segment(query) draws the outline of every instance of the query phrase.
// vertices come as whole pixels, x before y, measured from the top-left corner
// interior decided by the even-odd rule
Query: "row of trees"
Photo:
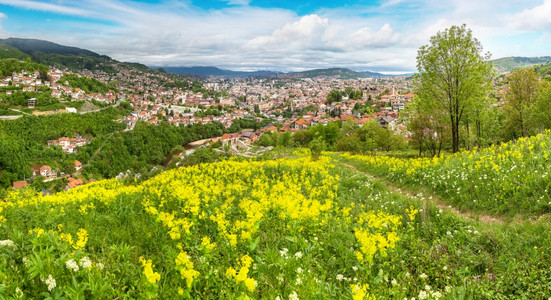
[[[407,145],[404,137],[388,129],[381,127],[375,120],[361,125],[357,124],[351,120],[343,122],[339,121],[331,122],[326,125],[320,124],[311,127],[307,129],[298,131],[292,135],[290,132],[280,133],[265,132],[259,139],[258,144],[262,146],[287,147],[308,147],[320,151],[326,150],[355,152],[358,153],[372,153],[378,150],[388,151],[391,150],[404,149]]]
[[[551,127],[551,113],[548,108],[551,103],[551,90],[550,83],[541,79],[531,68],[517,70],[506,76],[508,90],[505,104],[501,110],[496,100],[489,97],[494,75],[489,53],[484,53],[481,43],[473,37],[471,31],[463,25],[450,27],[432,37],[429,44],[421,47],[418,52],[417,61],[418,74],[415,78],[416,98],[402,115],[408,126],[411,133],[411,142],[420,152],[427,151],[432,155],[438,155],[443,148],[451,147],[452,152],[457,152],[462,144],[466,149],[474,145],[481,146],[535,134]]]

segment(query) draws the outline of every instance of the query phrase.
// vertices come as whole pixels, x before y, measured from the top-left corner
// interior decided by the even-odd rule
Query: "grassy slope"
[[[288,297],[295,291],[301,299],[324,298],[350,298],[352,294],[351,283],[370,284],[369,292],[381,299],[421,297],[425,293],[452,299],[523,297],[535,299],[551,294],[551,263],[544,256],[551,243],[546,226],[529,224],[508,226],[482,224],[466,220],[446,211],[442,211],[421,199],[410,199],[391,192],[383,185],[364,175],[356,173],[337,163],[311,163],[303,159],[285,161],[248,163],[222,163],[169,171],[138,186],[124,186],[115,180],[99,182],[52,198],[35,198],[29,195],[19,198],[20,207],[1,206],[0,214],[8,220],[3,224],[0,239],[12,239],[18,248],[0,247],[0,263],[3,271],[0,293],[11,296],[19,286],[28,295],[48,292],[43,279],[53,273],[58,286],[51,292],[56,295],[112,298],[124,295],[128,297],[175,297],[181,287],[193,297],[208,298],[236,298],[242,295],[258,298]],[[373,263],[359,263],[355,253],[361,245],[354,235],[363,227],[358,219],[371,210],[401,217],[402,223],[396,230],[400,239],[386,257],[375,253]],[[258,230],[250,241],[240,241],[234,246],[229,245],[223,230],[209,219],[217,217],[215,206],[225,211],[227,221],[255,219],[256,199],[264,199],[267,192],[268,203],[291,203],[290,207],[265,211],[253,228]],[[168,233],[167,217],[153,216],[151,207],[156,207],[157,212],[174,210],[178,218],[195,218],[188,213],[193,199],[203,199],[189,235],[173,240]],[[299,194],[310,194],[312,199],[334,199],[334,208],[318,220],[309,218],[297,221],[279,214],[295,207],[304,207],[302,214],[312,212],[316,206],[302,206]],[[239,268],[238,258],[248,254],[254,261],[247,275],[258,282],[253,293],[224,274],[229,267]],[[182,249],[186,251],[199,274],[189,290],[174,265],[174,258]],[[75,241],[79,228],[86,228],[89,238],[85,247],[76,250],[59,239],[60,233],[72,233]],[[141,255],[153,261],[152,271],[161,274],[158,284],[148,283],[138,259]],[[66,261],[73,257],[78,263],[85,255],[94,262],[92,268],[75,272],[67,268]],[[201,241],[205,235],[218,244],[208,252]],[[411,223],[405,210],[411,206],[419,210]],[[46,230],[39,238],[27,231],[39,227]],[[337,183],[335,198],[330,197],[330,186]],[[368,219],[376,223],[384,219],[372,216]],[[373,234],[380,231],[377,227],[369,227]],[[227,230],[240,223],[230,222]],[[287,256],[280,253],[285,249],[289,249]],[[106,268],[100,269],[96,263],[102,263]],[[316,196],[316,189],[324,194]],[[58,231],[57,236],[47,231]]]
[[[549,171],[551,167],[551,131],[531,138],[522,138],[516,141],[490,147],[485,149],[462,152],[448,157],[431,159],[423,158],[407,159],[383,156],[374,157],[366,156],[344,156],[357,164],[362,171],[367,171],[387,179],[396,184],[405,186],[425,188],[443,198],[450,204],[460,209],[469,210],[501,216],[516,217],[514,216],[532,217],[549,213],[551,209],[551,175]]]

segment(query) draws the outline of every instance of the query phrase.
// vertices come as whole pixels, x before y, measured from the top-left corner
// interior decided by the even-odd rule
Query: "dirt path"
[[[434,195],[423,195],[422,200],[428,202],[435,204],[440,209],[449,211],[458,216],[466,219],[478,221],[488,224],[505,224],[509,222],[502,218],[497,217],[489,215],[479,214],[475,214],[468,212],[462,212],[455,208],[451,206],[446,204],[443,200],[438,197]],[[354,166],[343,162],[340,162],[345,166],[357,173],[367,176],[387,186],[390,190],[394,192],[410,198],[417,198],[421,195],[406,189],[397,187],[388,181],[379,177],[377,177],[371,174],[360,171]],[[515,219],[516,222],[519,223],[526,221],[521,219]]]

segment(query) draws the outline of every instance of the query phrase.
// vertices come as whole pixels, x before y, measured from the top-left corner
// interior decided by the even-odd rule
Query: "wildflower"
[[[299,274],[303,273],[303,269],[299,267],[299,268],[296,269],[296,272]]]
[[[422,279],[425,279],[429,277],[424,273],[423,273],[418,276]]]
[[[7,247],[14,248],[16,247],[15,243],[11,240],[4,240],[0,241],[0,247]]]
[[[24,294],[22,290],[18,287],[17,287],[15,291],[15,296],[18,298],[23,298]]]
[[[397,279],[392,279],[391,283],[393,286],[397,286],[398,284],[399,283],[395,280]]]
[[[302,282],[301,278],[297,277],[296,280],[296,285],[298,285],[302,284]]]
[[[140,256],[139,260],[144,268],[143,273],[149,283],[156,284],[156,282],[160,280],[160,274],[158,273],[153,271],[153,266],[151,258],[147,260]]]
[[[359,270],[358,269],[358,267],[354,266],[351,268],[355,271]]]
[[[29,259],[27,257],[23,257],[22,260],[25,266],[25,267],[29,267]]]
[[[302,258],[303,255],[302,252],[296,252],[295,255],[296,258]]]
[[[431,295],[433,298],[437,300],[441,298],[442,296],[441,292],[440,291],[436,291],[432,293],[431,294]]]
[[[65,262],[67,268],[75,272],[77,272],[79,271],[79,267],[75,260],[71,259],[67,261],[66,260],[66,264]]]
[[[418,298],[421,300],[428,298],[428,293],[425,291],[423,290],[419,292]]]
[[[246,278],[244,281],[244,283],[247,288],[250,292],[253,292],[255,289],[257,285],[257,282],[252,278]]]
[[[278,252],[281,254],[279,255],[283,257],[287,255],[288,251],[288,249],[286,248],[284,248]]]
[[[87,257],[86,256],[82,258],[81,258],[79,262],[80,266],[85,269],[86,269],[90,268],[92,264],[91,260]]]
[[[447,266],[444,266],[443,269],[445,271],[448,269]]]
[[[52,291],[56,286],[56,281],[50,273],[48,276],[43,282],[47,285],[48,291]]]
[[[344,280],[344,276],[342,274],[338,274],[336,277],[337,280],[340,281]]]
[[[296,292],[294,290],[289,296],[289,300],[299,300],[299,298]]]
[[[84,248],[88,240],[88,234],[86,230],[81,228],[77,233],[77,239],[76,243],[72,246],[76,249],[79,249]]]
[[[183,289],[180,288],[178,291],[178,295],[183,295],[184,292]]]
[[[447,293],[451,292],[452,288],[453,287],[447,286],[445,288],[445,292]]]

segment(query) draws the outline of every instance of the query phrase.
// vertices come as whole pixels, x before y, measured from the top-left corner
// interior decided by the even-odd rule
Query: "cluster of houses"
[[[40,176],[41,176],[47,181],[54,180],[60,178],[68,178],[69,182],[64,187],[65,190],[68,190],[77,186],[84,184],[83,179],[75,179],[61,172],[62,177],[58,177],[58,171],[54,169],[47,165],[40,164],[36,164],[30,166],[32,172],[32,176],[29,180],[33,180]],[[16,181],[11,184],[14,189],[18,189],[28,185],[28,180],[22,180],[20,181]],[[81,162],[76,159],[73,163],[76,172],[80,172],[82,170],[83,166]]]
[[[88,140],[80,136],[73,138],[64,137],[54,140],[49,140],[48,142],[48,146],[60,146],[65,153],[77,153],[78,151],[78,147],[82,147],[88,143]]]

